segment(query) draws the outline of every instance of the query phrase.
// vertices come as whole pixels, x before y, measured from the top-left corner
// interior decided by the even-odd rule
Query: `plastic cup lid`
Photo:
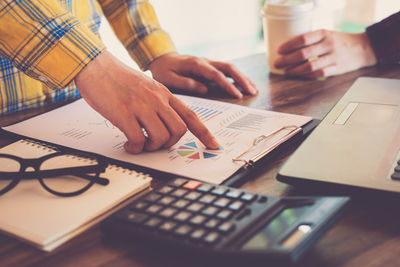
[[[280,15],[295,15],[299,13],[311,11],[313,9],[314,5],[314,1],[312,0],[266,0],[264,6],[263,14]]]

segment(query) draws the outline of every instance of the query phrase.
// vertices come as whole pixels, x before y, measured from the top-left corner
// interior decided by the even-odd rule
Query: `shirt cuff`
[[[105,48],[101,41],[84,25],[79,24],[71,28],[42,55],[38,54],[36,63],[31,65],[27,70],[23,70],[26,74],[44,83],[49,87],[53,89],[58,89],[66,87],[84,67],[103,51]]]
[[[162,30],[161,29],[157,29],[141,39],[136,40],[127,46],[127,49],[129,53],[142,70],[147,70],[151,62],[155,59],[165,54],[169,53],[176,52],[176,49],[169,35]]]
[[[400,12],[399,12],[379,22],[367,27],[366,32],[374,52],[378,60],[378,65],[388,65],[399,64],[400,60]]]

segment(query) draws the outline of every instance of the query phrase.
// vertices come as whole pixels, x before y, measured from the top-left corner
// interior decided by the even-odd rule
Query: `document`
[[[4,129],[22,135],[82,150],[96,153],[119,160],[182,176],[216,184],[220,184],[243,166],[245,162],[232,160],[251,148],[255,139],[262,135],[267,136],[274,133],[265,145],[272,148],[283,141],[293,129],[278,130],[286,126],[296,126],[300,127],[310,121],[310,117],[275,112],[250,108],[238,105],[195,97],[176,95],[190,108],[196,112],[198,116],[214,135],[221,146],[218,150],[208,149],[189,131],[181,138],[179,142],[170,148],[152,152],[146,152],[136,155],[130,154],[125,151],[123,146],[127,139],[121,131],[89,106],[82,98],[72,103],[22,122],[3,128]]]

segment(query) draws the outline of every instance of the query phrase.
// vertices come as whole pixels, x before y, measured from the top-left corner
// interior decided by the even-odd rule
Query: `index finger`
[[[324,30],[318,30],[316,31],[310,32],[300,35],[294,37],[289,40],[281,45],[278,49],[278,53],[283,54],[287,54],[293,51],[319,42],[325,38]]]
[[[177,98],[173,96],[170,100],[170,104],[172,108],[176,111],[186,124],[188,129],[207,147],[211,149],[216,149],[220,147],[220,146],[215,138],[207,128],[200,120],[197,116],[196,113],[189,108],[181,101]]]

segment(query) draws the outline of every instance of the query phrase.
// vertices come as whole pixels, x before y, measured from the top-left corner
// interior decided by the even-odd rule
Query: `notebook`
[[[58,197],[46,191],[39,183],[37,179],[21,181],[15,188],[0,196],[0,230],[7,234],[20,239],[46,251],[50,251],[77,235],[117,209],[120,204],[135,194],[144,190],[150,186],[151,178],[147,175],[113,165],[108,167],[100,176],[109,179],[110,183],[106,186],[95,184],[85,192],[77,196],[71,197]],[[26,140],[21,140],[0,149],[0,153],[12,154],[24,158],[38,158],[55,151],[51,148],[35,142]],[[82,160],[82,158],[65,157],[64,161],[72,163]]]
[[[278,175],[278,180],[289,183],[319,182],[395,192],[400,192],[400,167],[398,163],[400,156],[400,80],[394,79],[372,78],[362,77],[355,82],[316,128],[281,168]]]

